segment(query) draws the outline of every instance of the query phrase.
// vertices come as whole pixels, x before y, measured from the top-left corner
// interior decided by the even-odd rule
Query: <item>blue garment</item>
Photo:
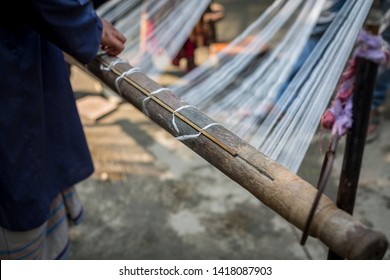
[[[93,165],[75,103],[75,101],[62,51],[66,52],[82,62],[87,63],[94,59],[99,48],[102,30],[102,24],[87,0],[25,0],[21,8],[19,0],[7,4],[10,20],[0,19],[0,90],[0,226],[15,231],[27,230],[40,226],[48,219],[50,205],[55,197],[62,191],[89,176],[93,171]]]

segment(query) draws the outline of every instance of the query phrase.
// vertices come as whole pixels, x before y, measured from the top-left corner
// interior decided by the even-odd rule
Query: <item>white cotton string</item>
[[[153,96],[162,92],[165,92],[170,90],[167,88],[161,88],[159,89],[158,89],[150,93],[148,97],[147,97],[142,101],[142,105],[143,111],[148,117],[149,115],[149,113],[146,107],[147,103],[151,100],[152,96]]]
[[[172,123],[176,132],[179,133],[181,132],[179,130],[176,123],[176,119],[175,114],[181,110],[187,108],[193,108],[198,109],[195,106],[191,105],[185,105],[181,107],[180,107],[173,112],[172,115]]]
[[[111,71],[113,67],[114,67],[118,64],[123,63],[128,64],[129,62],[125,59],[121,58],[117,58],[117,59],[111,62],[107,67],[102,64],[100,65],[100,69],[104,71]]]
[[[189,104],[195,106],[267,155],[292,171],[297,171],[319,123],[321,116],[329,101],[351,51],[357,35],[370,8],[373,0],[363,0],[347,1],[304,65],[294,77],[281,95],[280,87],[286,82],[299,55],[317,21],[324,0],[275,0],[259,18],[221,52],[183,77],[178,84],[169,87]],[[156,57],[161,58],[161,51],[168,57],[167,64],[172,60],[171,50],[180,49],[190,32],[210,1],[176,0],[149,0],[131,8],[131,19],[118,15],[123,13],[119,9],[105,8],[115,13],[117,26],[123,27],[129,39],[125,54],[132,59],[131,64],[139,66],[150,75],[161,73],[165,67],[156,64]],[[151,21],[153,29],[142,49],[139,37],[130,34],[139,34],[140,27],[145,23],[145,19]],[[199,136],[195,135],[181,136],[181,140]],[[173,113],[173,126],[178,130],[175,121],[175,113]],[[181,27],[188,24],[188,30],[182,32]],[[146,98],[143,103],[144,108],[150,98]],[[272,46],[265,53],[263,49],[268,46]]]
[[[351,51],[357,36],[371,5],[371,1],[356,0],[358,1],[348,1],[339,13],[301,69],[294,78],[270,114],[256,133],[257,144],[253,144],[270,157],[293,171],[297,171],[310,143],[311,139],[315,132],[322,114],[325,110]],[[276,109],[283,113],[277,114]],[[273,113],[281,118],[274,117]]]
[[[121,56],[129,59],[130,64],[142,68],[143,72],[157,80],[163,72],[171,65],[171,62],[185,42],[209,5],[212,0],[150,0],[146,1],[136,0],[113,0],[98,8],[98,13],[113,24],[120,31],[128,38]]]
[[[273,104],[281,85],[289,76],[297,58],[306,42],[316,20],[320,12],[323,1],[309,1],[305,3],[300,12],[297,19],[285,33],[282,40],[271,50],[258,67],[253,70],[238,87],[223,96],[222,100],[209,108],[205,112],[217,115],[226,112],[232,112],[227,115],[225,123],[240,136],[244,138],[248,137],[256,126],[258,126],[257,121],[267,114]]]
[[[209,124],[200,130],[199,133],[196,134],[186,135],[176,137],[177,140],[182,141],[190,139],[194,139],[199,137],[202,133],[202,132],[211,127],[217,125],[222,126],[221,124],[217,123],[212,123],[210,124]]]
[[[123,79],[123,78],[128,76],[132,74],[141,72],[141,69],[137,67],[134,67],[124,72],[119,76],[116,78],[115,83],[116,88],[119,95],[122,96],[122,94],[120,88],[120,83]]]
[[[189,86],[179,88],[176,92],[180,95],[189,103],[199,107],[202,110],[206,110],[211,105],[220,100],[229,94],[234,94],[234,90],[226,90],[226,88],[233,88],[240,83],[240,81],[245,74],[250,75],[251,68],[255,68],[254,64],[258,63],[261,51],[274,40],[282,28],[289,28],[286,26],[302,4],[303,0],[293,0],[289,1],[276,1],[270,8],[272,12],[264,13],[268,16],[261,16],[249,27],[249,31],[245,31],[245,36],[241,36],[240,40],[235,41],[234,46],[228,47],[218,56],[220,60],[218,64],[207,68],[199,67],[196,79],[196,83],[191,81],[191,71],[188,77],[183,77],[184,80],[189,80]],[[241,49],[230,54],[228,49]],[[192,87],[191,84],[196,84],[196,87]],[[200,91],[203,94],[196,94]]]
[[[324,0],[291,0],[274,2],[259,19],[230,45],[213,59],[183,77],[185,84],[181,83],[170,87],[188,103],[194,105],[211,117],[224,124],[229,129],[270,157],[294,172],[298,170],[323,113],[329,101],[351,51],[358,33],[373,1],[361,0],[347,1],[304,65],[289,84],[286,90],[281,94],[280,87],[286,82],[299,55],[306,43],[319,15]],[[260,55],[261,48],[269,43],[273,46],[267,53]]]

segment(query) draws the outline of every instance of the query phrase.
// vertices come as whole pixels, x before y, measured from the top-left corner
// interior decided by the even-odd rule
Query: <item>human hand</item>
[[[110,23],[103,18],[101,18],[101,19],[103,26],[101,41],[101,46],[104,51],[109,55],[111,56],[115,56],[122,52],[124,48],[124,43],[126,42],[126,38]]]

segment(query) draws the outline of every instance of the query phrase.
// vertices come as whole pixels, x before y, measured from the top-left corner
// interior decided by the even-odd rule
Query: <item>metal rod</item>
[[[300,243],[301,245],[305,245],[306,242],[309,235],[310,227],[313,219],[320,199],[325,189],[328,180],[330,176],[334,161],[337,147],[340,137],[336,136],[330,144],[327,152],[323,162],[322,168],[317,185],[318,191],[312,206],[304,228]]]

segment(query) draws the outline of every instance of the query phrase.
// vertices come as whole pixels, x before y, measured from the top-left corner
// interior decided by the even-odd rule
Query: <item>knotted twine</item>
[[[363,30],[358,36],[356,49],[352,57],[348,62],[347,68],[341,77],[336,96],[332,103],[331,107],[323,114],[321,121],[322,127],[326,129],[331,129],[332,133],[330,145],[325,157],[321,173],[317,186],[318,191],[308,216],[301,239],[301,245],[305,244],[308,236],[311,223],[322,193],[323,193],[333,165],[337,145],[340,138],[347,133],[348,129],[352,127],[352,122],[353,94],[355,90],[355,81],[358,58],[363,58],[378,64],[382,64],[389,61],[390,53],[383,46],[381,37],[370,34]]]

